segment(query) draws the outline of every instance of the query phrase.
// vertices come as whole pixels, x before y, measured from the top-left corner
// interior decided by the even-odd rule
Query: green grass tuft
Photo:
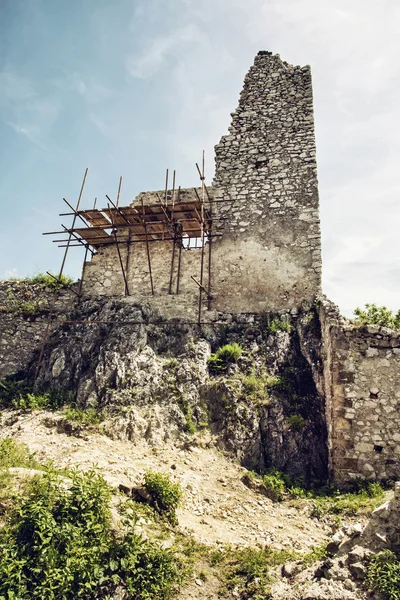
[[[214,353],[209,357],[208,364],[210,372],[211,373],[216,375],[226,371],[229,365],[238,361],[242,354],[242,347],[238,343],[227,344],[221,347]]]
[[[168,475],[150,470],[145,472],[145,489],[151,494],[159,509],[163,513],[173,522],[176,520],[176,511],[182,496],[182,491],[179,484],[173,483]]]

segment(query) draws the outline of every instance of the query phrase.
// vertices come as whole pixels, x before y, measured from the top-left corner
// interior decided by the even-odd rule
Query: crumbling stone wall
[[[269,52],[260,52],[246,77],[238,108],[234,113],[229,135],[223,137],[216,147],[216,173],[211,192],[215,200],[213,209],[216,217],[214,225],[223,236],[212,241],[212,269],[211,274],[212,308],[219,311],[237,313],[288,309],[296,307],[305,299],[310,300],[320,293],[321,262],[319,216],[311,76],[309,67],[293,67]],[[84,295],[124,295],[124,285],[116,249],[108,245],[84,266]],[[128,259],[125,245],[120,246],[127,267],[128,285],[134,295],[151,295],[145,243],[129,245]],[[172,243],[150,243],[156,295],[168,295]],[[198,288],[190,276],[200,277],[201,250],[183,250],[182,254],[181,291],[193,294],[195,304],[198,296]],[[140,207],[141,202],[159,205],[163,192],[147,192],[139,195],[133,204]],[[193,190],[181,190],[181,199],[195,198]],[[178,264],[175,260],[175,277]]]
[[[229,135],[224,136],[216,147],[216,172],[213,188],[216,199],[225,201],[217,203],[219,216],[227,220],[219,222],[224,229],[224,237],[215,243],[213,283],[214,304],[218,309],[239,312],[244,310],[256,312],[298,306],[302,300],[311,299],[320,292],[321,263],[319,213],[311,74],[309,67],[294,67],[268,52],[260,52],[246,77],[238,108],[234,111]]]
[[[400,332],[381,327],[372,326],[356,327],[345,323],[334,306],[327,302],[322,302],[320,310],[323,347],[325,391],[327,414],[329,465],[331,474],[336,483],[343,484],[356,477],[364,477],[377,480],[396,479],[400,477]]]
[[[0,380],[27,367],[41,346],[45,332],[49,322],[49,311],[54,298],[53,292],[39,284],[34,284],[23,281],[0,281]],[[48,330],[50,334],[58,324],[59,319],[65,318],[75,304],[75,296],[70,292],[64,289],[58,296],[53,309],[53,319]]]
[[[199,288],[193,279],[200,280],[201,258],[201,248],[182,249],[179,283],[179,294],[176,296],[178,269],[178,249],[175,247],[175,257],[172,278],[172,294],[169,295],[173,246],[173,241],[160,241],[149,244],[154,291],[154,298],[152,294],[146,246],[146,243],[136,243],[129,245],[120,245],[120,251],[128,283],[129,292],[132,300],[150,301],[155,308],[159,308],[167,316],[196,318],[198,308]],[[125,286],[116,246],[105,246],[98,251],[91,261],[86,263],[83,275],[83,289],[85,296],[93,295],[104,296],[123,296],[125,292]],[[205,266],[203,278],[203,285],[207,290],[208,282],[208,272]],[[203,293],[203,308],[207,309],[207,298]],[[208,245],[205,246],[205,257],[208,252]]]

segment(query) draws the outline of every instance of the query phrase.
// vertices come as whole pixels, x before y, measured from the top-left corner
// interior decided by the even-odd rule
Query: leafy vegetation
[[[33,392],[32,386],[22,379],[20,380],[13,376],[9,376],[0,382],[0,407],[22,410],[45,409],[52,410],[56,410],[66,403],[71,401],[73,393],[57,390],[51,390],[46,392],[38,393]]]
[[[269,573],[270,563],[270,549],[266,547],[261,549],[249,548],[244,548],[230,554],[228,558],[225,570],[224,584],[225,590],[231,592],[235,590],[235,595],[241,599],[266,600],[272,597],[270,590],[270,586],[272,579]]]
[[[111,515],[109,507],[110,491],[102,477],[93,471],[85,473],[73,470],[69,475],[70,480],[68,484],[53,473],[46,473],[32,481],[29,491],[8,513],[5,526],[0,530],[0,597],[10,600],[44,599],[55,600],[61,598],[68,600],[79,598],[92,599],[100,597],[113,598],[115,587],[120,586],[134,597],[146,600],[168,598],[174,591],[180,580],[179,562],[172,551],[163,549],[135,534],[131,526],[124,535],[116,535],[111,526]]]
[[[13,506],[15,497],[20,496],[21,490],[24,486],[23,480],[19,481],[19,491],[16,490],[13,484],[13,475],[9,472],[9,468],[22,468],[40,470],[50,469],[50,465],[44,466],[37,461],[35,455],[30,453],[25,446],[17,442],[12,438],[5,438],[0,441],[0,499],[4,508]]]
[[[300,478],[293,480],[286,474],[276,469],[269,469],[266,473],[260,476],[253,472],[248,473],[251,478],[260,478],[263,485],[264,493],[274,501],[280,501],[290,498],[294,499],[299,498],[313,500],[312,516],[319,518],[327,514],[340,515],[355,515],[359,513],[368,514],[378,506],[384,494],[384,490],[379,483],[358,479],[354,483],[354,492],[343,493],[333,486],[329,484],[319,488],[311,488],[305,485],[304,481]]]
[[[34,316],[44,312],[45,308],[44,302],[40,300],[22,299],[10,288],[6,292],[6,305],[5,307],[6,311],[22,316],[27,317]]]
[[[268,496],[274,501],[282,501],[287,491],[290,484],[290,479],[285,475],[276,469],[270,469],[266,474],[262,476],[262,481]]]
[[[239,377],[243,387],[243,391],[245,398],[250,398],[255,403],[265,403],[269,401],[268,397],[267,390],[276,387],[280,382],[280,378],[276,376],[268,374],[264,372],[258,375],[254,370],[249,374],[245,375],[241,374]]]
[[[145,488],[152,496],[160,512],[165,513],[168,518],[174,523],[176,519],[176,510],[182,496],[182,492],[179,484],[173,483],[168,475],[148,470],[145,474]]]
[[[46,273],[37,273],[32,276],[26,277],[24,281],[32,283],[37,283],[41,284],[45,287],[53,289],[61,289],[73,283],[73,279],[70,277],[62,274],[61,277],[56,276],[52,277],[52,276]]]
[[[242,347],[237,343],[233,343],[231,344],[227,344],[218,348],[218,350],[210,356],[208,363],[210,373],[214,374],[218,374],[222,372],[226,371],[229,365],[238,361],[242,354]]]
[[[354,321],[356,325],[366,325],[370,324],[378,326],[382,326],[400,330],[400,310],[395,314],[384,306],[378,306],[375,304],[365,304],[365,310],[357,308],[353,311],[356,317]]]
[[[371,483],[359,482],[357,485],[358,489],[354,492],[346,493],[341,493],[337,490],[331,490],[329,495],[323,491],[320,495],[314,494],[315,502],[312,515],[318,518],[326,514],[341,515],[346,515],[350,516],[362,513],[369,514],[373,510],[381,503],[384,491],[379,483]]]
[[[267,328],[270,334],[275,334],[279,331],[283,331],[289,333],[291,332],[292,328],[290,323],[288,320],[281,318],[275,318],[268,322]]]
[[[212,567],[218,567],[222,584],[221,595],[229,593],[244,600],[250,599],[266,600],[272,598],[270,588],[274,578],[270,571],[272,567],[281,565],[288,561],[297,561],[305,567],[327,557],[326,544],[316,547],[312,547],[308,553],[303,553],[286,550],[273,550],[267,546],[254,548],[248,547],[237,549],[228,546],[209,552],[209,562]]]
[[[96,425],[100,423],[104,420],[104,413],[93,408],[80,409],[74,406],[70,406],[64,409],[64,415],[66,420],[75,422],[82,425],[88,425],[86,426]]]
[[[0,469],[4,470],[10,467],[15,467],[32,468],[37,469],[42,467],[36,459],[34,454],[30,453],[24,445],[17,443],[12,437],[8,437],[0,440]]]
[[[306,421],[303,416],[296,414],[291,414],[287,419],[288,425],[289,423],[290,428],[296,431],[302,431],[306,425]]]
[[[400,600],[400,560],[394,553],[389,550],[387,550],[374,555],[371,559],[367,568],[367,582],[370,588],[380,592],[389,600]]]
[[[193,414],[191,406],[190,406],[182,393],[178,393],[177,398],[176,396],[177,403],[179,407],[182,411],[184,415],[185,419],[185,428],[186,432],[190,434],[194,434],[197,430],[197,426],[193,420]]]

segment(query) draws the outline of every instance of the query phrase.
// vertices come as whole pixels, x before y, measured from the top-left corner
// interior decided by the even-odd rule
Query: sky
[[[119,176],[123,176],[121,204],[129,204],[140,191],[164,188],[165,168],[176,169],[178,184],[184,187],[198,184],[195,166],[205,148],[207,181],[211,183],[214,167],[214,146],[226,132],[245,76],[259,50],[270,50],[291,64],[312,65],[323,253],[323,292],[349,316],[355,307],[374,302],[398,310],[400,274],[400,74],[400,2],[394,0],[164,0],[0,0],[0,185],[1,225],[0,278],[59,270],[63,251],[41,232],[60,230],[60,222],[68,227],[70,217],[57,216],[68,211],[62,199],[76,204],[85,169],[89,169],[81,206],[88,209],[96,196],[100,205],[105,205],[105,194],[116,198]],[[65,272],[79,278],[83,250],[74,248],[69,255]]]

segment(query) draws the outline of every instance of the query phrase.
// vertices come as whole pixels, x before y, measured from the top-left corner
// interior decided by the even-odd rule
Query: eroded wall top
[[[233,257],[244,272],[255,270],[255,287],[265,299],[266,307],[284,308],[297,305],[303,299],[311,298],[320,292],[321,257],[320,246],[319,208],[313,114],[312,85],[309,67],[294,67],[281,60],[279,56],[266,52],[260,52],[246,77],[238,108],[233,114],[229,132],[216,147],[216,173],[213,185],[214,195],[225,202],[217,203],[219,216],[224,217],[224,235],[234,238],[237,257]],[[240,276],[234,285],[250,287],[252,281],[240,282]],[[248,253],[246,244],[251,238],[252,250]],[[254,310],[261,310],[261,305],[259,301],[254,304]]]

